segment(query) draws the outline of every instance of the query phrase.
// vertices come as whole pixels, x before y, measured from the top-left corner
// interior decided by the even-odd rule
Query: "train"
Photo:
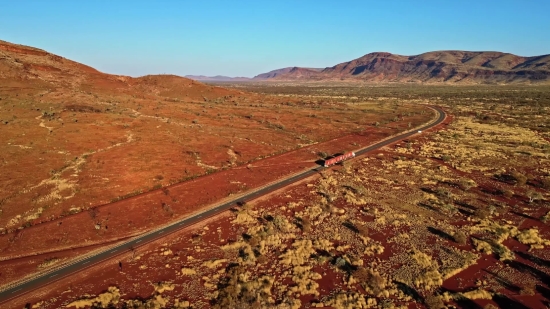
[[[341,155],[337,156],[333,158],[327,159],[324,162],[324,167],[328,167],[343,161],[348,159],[351,158],[355,157],[355,153],[353,152],[348,152]]]

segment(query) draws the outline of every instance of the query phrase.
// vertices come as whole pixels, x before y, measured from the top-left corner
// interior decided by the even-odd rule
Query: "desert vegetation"
[[[141,233],[168,221],[183,217],[219,200],[271,182],[285,175],[297,172],[318,159],[314,152],[334,152],[354,148],[401,131],[410,123],[417,125],[432,117],[428,109],[419,109],[413,105],[351,104],[346,100],[328,102],[301,97],[293,98],[259,94],[207,85],[173,75],[158,75],[135,78],[105,74],[70,60],[30,47],[20,46],[0,41],[0,121],[2,125],[2,177],[0,184],[0,258],[6,260],[67,249],[102,244]],[[281,167],[269,159],[278,158],[286,162]],[[2,283],[16,278],[10,275],[0,278]],[[214,191],[204,189],[212,186],[220,189]],[[212,177],[206,184],[205,176]]]
[[[550,148],[547,113],[550,106],[550,90],[538,87],[457,87],[415,86],[361,87],[316,85],[312,86],[286,85],[280,87],[246,84],[234,86],[242,90],[278,94],[282,97],[330,104],[331,100],[344,102],[355,108],[399,107],[409,103],[441,105],[452,117],[441,129],[423,133],[379,151],[324,171],[317,176],[258,200],[235,206],[233,210],[200,225],[169,237],[162,243],[139,249],[136,256],[124,257],[125,271],[113,275],[108,265],[91,271],[98,278],[106,278],[117,283],[116,288],[87,277],[72,285],[70,292],[37,298],[44,308],[83,302],[99,304],[105,293],[121,292],[124,296],[113,297],[109,306],[122,307],[138,298],[141,303],[161,298],[160,307],[188,306],[192,308],[307,308],[324,307],[347,308],[441,308],[446,305],[464,308],[539,308],[548,304],[548,270],[550,229],[547,224],[550,193],[545,184],[550,176]],[[159,282],[167,284],[171,288],[158,292]],[[312,154],[317,157],[326,150],[320,149]],[[389,126],[391,122],[380,121],[380,126]]]

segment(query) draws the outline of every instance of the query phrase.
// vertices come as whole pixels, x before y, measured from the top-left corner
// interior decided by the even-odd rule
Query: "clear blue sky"
[[[341,0],[323,1],[290,0],[218,1],[198,0],[190,1],[90,0],[50,1],[0,0],[0,39],[39,48],[91,66],[108,73],[136,76],[161,73],[242,76],[253,76],[270,70],[289,66],[326,67],[357,58],[370,52],[383,51],[406,55],[413,55],[428,51],[453,49],[502,51],[527,56],[550,53],[550,0],[485,0],[345,1]]]

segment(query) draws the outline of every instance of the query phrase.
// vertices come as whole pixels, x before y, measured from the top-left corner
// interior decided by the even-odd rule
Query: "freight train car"
[[[355,157],[355,153],[353,152],[349,152],[344,154],[343,154],[330,159],[326,159],[324,162],[324,167],[328,167],[343,161],[348,159],[351,158]]]

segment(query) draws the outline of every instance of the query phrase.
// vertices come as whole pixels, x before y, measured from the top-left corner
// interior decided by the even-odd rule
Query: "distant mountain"
[[[184,77],[198,81],[248,81],[251,79],[247,77],[231,77],[218,75],[214,76],[194,75],[187,75]]]
[[[194,75],[187,75],[184,77],[198,81],[254,81],[274,78],[284,74],[288,73],[298,78],[304,78],[316,73],[321,72],[324,68],[312,68],[290,67],[286,67],[288,68],[279,69],[271,71],[266,73],[260,74],[252,78],[244,77],[233,77],[218,75],[214,76]]]
[[[550,82],[550,55],[530,57],[523,57],[507,53],[495,52],[444,51],[435,51],[413,56],[405,56],[382,52],[370,53],[354,60],[323,69],[314,69],[295,67],[284,68],[258,75],[253,79],[270,80],[332,81],[339,80],[361,81],[375,83],[386,82],[454,83],[531,83]]]
[[[281,76],[286,76],[286,74],[288,74],[303,77],[307,76],[314,73],[319,72],[323,70],[323,68],[309,68],[291,67],[287,67],[285,68],[269,71],[269,72],[257,75],[252,79],[254,79],[258,80],[259,79],[268,79],[275,78]]]

